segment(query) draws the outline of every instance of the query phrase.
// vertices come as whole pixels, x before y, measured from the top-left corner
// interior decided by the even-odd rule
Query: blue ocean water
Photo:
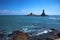
[[[40,28],[44,28],[46,29],[51,28],[55,28],[59,30],[60,28],[60,16],[59,15],[51,16],[41,17],[43,16],[26,16],[14,15],[2,15],[4,16],[0,16],[0,30],[6,30],[4,31],[9,32],[13,31],[18,30],[26,32],[33,32],[30,30],[34,30],[32,31],[40,29],[39,30],[41,29],[42,31],[43,29]]]

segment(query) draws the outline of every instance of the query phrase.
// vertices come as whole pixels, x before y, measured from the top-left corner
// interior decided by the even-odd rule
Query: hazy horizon
[[[0,15],[26,15],[32,12],[32,13],[37,15],[41,15],[43,9],[45,9],[45,13],[48,15],[60,15],[60,0],[0,0]]]

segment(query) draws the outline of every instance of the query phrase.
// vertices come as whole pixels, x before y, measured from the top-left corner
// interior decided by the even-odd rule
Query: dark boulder
[[[15,31],[11,34],[13,34],[13,36],[12,40],[29,40],[29,35],[23,32],[19,31]]]

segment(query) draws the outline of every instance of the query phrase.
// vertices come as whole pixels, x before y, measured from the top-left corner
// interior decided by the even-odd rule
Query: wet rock
[[[49,29],[54,31],[57,30],[53,28]]]
[[[41,38],[40,37],[36,37],[36,40],[41,40]]]
[[[48,40],[53,40],[55,39],[49,38],[45,39]]]
[[[0,31],[0,40],[6,40],[6,37],[4,36],[6,36],[4,32],[2,31]]]
[[[57,34],[58,38],[60,38],[60,32],[58,33]]]
[[[8,37],[11,37],[12,35],[13,34],[8,34]]]
[[[13,36],[12,40],[29,40],[29,35],[26,34],[26,33],[19,31],[15,31],[13,32]]]

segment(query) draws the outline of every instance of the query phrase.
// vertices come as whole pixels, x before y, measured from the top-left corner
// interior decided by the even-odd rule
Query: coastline
[[[54,39],[54,40],[60,40],[60,36],[59,35],[60,35],[60,31],[57,30],[52,28],[52,29],[50,29],[46,31],[45,30],[42,32],[42,34],[40,34],[40,33],[37,35],[36,33],[35,36],[28,36],[31,35],[31,34],[28,33],[24,33],[24,32],[18,30],[17,31],[13,31],[12,33],[9,33],[8,35],[4,36],[4,32],[2,32],[1,30],[0,35],[2,35],[0,37],[3,36],[2,39],[4,39],[5,38],[6,40],[12,40],[12,36],[14,38],[14,40],[16,39],[16,40],[23,38],[24,40],[36,40],[36,39],[40,39],[40,40],[46,40],[46,39]],[[25,38],[24,36],[26,36]],[[15,39],[14,37],[16,37]],[[33,35],[33,33],[32,34]],[[21,36],[21,35],[23,35]],[[20,35],[20,36],[19,35]],[[54,36],[55,35],[55,36]],[[7,36],[7,37],[6,36]],[[6,37],[6,38],[5,38]],[[0,39],[1,39],[1,38]]]

